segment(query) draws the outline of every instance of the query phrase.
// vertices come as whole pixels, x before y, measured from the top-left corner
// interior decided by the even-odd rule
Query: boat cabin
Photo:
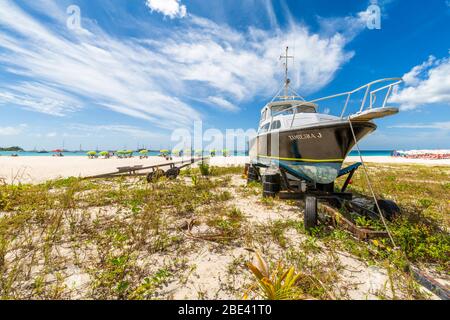
[[[258,133],[260,134],[274,130],[285,128],[285,121],[281,121],[284,119],[289,119],[300,118],[302,114],[316,114],[318,106],[315,104],[308,102],[296,100],[289,101],[280,101],[272,102],[268,104],[262,109],[261,114],[260,124]]]

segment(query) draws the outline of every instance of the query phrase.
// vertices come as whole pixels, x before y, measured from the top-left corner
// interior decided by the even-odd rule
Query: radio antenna
[[[289,48],[287,45],[285,55],[280,56],[280,60],[285,60],[284,64],[285,68],[285,79],[284,83],[285,89],[284,87],[285,93],[284,99],[288,100],[289,90],[290,80],[288,77],[288,65],[289,59],[294,59],[294,56],[289,56]]]

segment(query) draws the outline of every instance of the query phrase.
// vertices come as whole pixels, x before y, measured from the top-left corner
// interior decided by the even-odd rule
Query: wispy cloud
[[[0,127],[0,136],[16,136],[22,133],[27,126],[26,124],[21,124],[17,126]]]
[[[390,100],[391,102],[400,104],[403,110],[412,110],[422,106],[439,104],[446,105],[450,105],[450,57],[438,59],[431,55],[428,60],[421,64],[413,68],[410,72],[406,73],[403,77],[406,87],[393,95]]]
[[[217,107],[225,110],[232,111],[234,112],[239,110],[239,108],[235,105],[226,100],[221,97],[216,96],[212,96],[208,98],[208,101],[212,103],[212,105],[217,106]]]
[[[161,13],[165,16],[167,16],[172,19],[177,18],[184,18],[187,14],[187,9],[185,5],[182,5],[180,0],[146,0],[146,4],[150,9],[151,11],[155,11]]]
[[[160,137],[159,134],[142,129],[134,126],[124,125],[96,125],[76,124],[68,125],[68,129],[72,132],[82,132],[86,134],[95,134],[93,135],[105,134],[109,136],[116,134],[120,134],[129,136],[133,138],[146,139],[156,138]]]
[[[53,89],[48,86],[44,86],[37,84],[27,83],[23,83],[19,85],[6,85],[7,91],[0,92],[0,104],[7,105],[7,104],[18,105],[30,110],[42,113],[61,117],[81,109],[81,103],[75,98],[70,95],[65,94],[63,90]]]
[[[343,34],[347,39],[351,39],[355,37],[367,27],[367,23],[369,16],[369,12],[363,11],[354,15],[350,15],[342,17],[317,17],[320,27],[320,31],[322,35],[328,36],[333,35],[337,33]]]
[[[388,128],[393,128],[414,129],[424,129],[445,130],[450,130],[450,121],[446,121],[448,122],[436,122],[425,124],[427,123],[398,124],[400,125],[391,126]]]
[[[293,85],[304,94],[310,94],[322,88],[332,81],[337,71],[354,56],[344,48],[352,38],[338,32],[322,35],[311,33],[306,26],[293,22],[288,29],[262,30],[250,27],[247,31],[238,31],[226,25],[219,25],[210,20],[191,15],[180,21],[181,25],[172,27],[153,38],[127,39],[112,37],[95,25],[90,26],[88,33],[74,33],[67,30],[59,18],[57,9],[53,7],[51,13],[54,24],[46,24],[35,19],[11,1],[5,0],[0,3],[0,70],[13,75],[17,80],[2,85],[0,92],[5,103],[21,106],[35,111],[58,116],[62,116],[93,105],[134,117],[146,120],[161,128],[170,128],[189,125],[194,121],[204,117],[196,106],[200,102],[229,111],[238,111],[236,106],[259,95],[269,96],[275,93],[281,82],[279,57],[283,46],[296,42],[295,65],[292,69]],[[61,10],[60,17],[66,17],[65,10]]]

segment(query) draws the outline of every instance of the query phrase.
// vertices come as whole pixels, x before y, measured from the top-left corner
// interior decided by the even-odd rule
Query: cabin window
[[[286,104],[288,105],[273,106],[272,109],[272,115],[291,115],[293,114],[293,110],[292,105]]]
[[[295,109],[297,109],[297,113],[316,113],[316,109],[312,106],[308,106],[304,105],[306,106],[299,106]]]
[[[260,128],[260,133],[264,133],[268,131],[269,129],[270,123],[268,123],[266,124]]]
[[[277,120],[278,121],[274,121],[271,126],[271,130],[276,130],[281,128],[281,121]]]

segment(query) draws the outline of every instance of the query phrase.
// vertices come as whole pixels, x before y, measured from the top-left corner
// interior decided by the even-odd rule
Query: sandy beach
[[[116,171],[118,167],[135,166],[141,165],[146,166],[150,166],[169,162],[162,157],[150,157],[147,159],[140,159],[136,157],[125,159],[112,158],[108,159],[89,159],[86,157],[32,157],[12,157],[2,156],[0,159],[0,178],[4,179],[6,183],[39,183],[54,179],[72,177],[84,177],[108,173]],[[248,157],[215,157],[210,160],[210,164],[214,166],[236,166],[243,165],[248,161]],[[173,161],[187,161],[189,158],[174,158]]]
[[[147,159],[140,159],[136,157],[128,159],[89,159],[85,157],[13,157],[2,156],[0,159],[0,176],[6,183],[39,183],[54,179],[72,177],[83,177],[113,172],[119,167],[141,165],[148,166],[168,162],[164,159],[159,157],[151,157]],[[411,164],[417,164],[430,166],[437,165],[450,165],[450,160],[433,160],[411,159],[392,157],[364,157],[364,161],[376,163]],[[240,156],[242,157],[215,157],[210,159],[210,164],[214,166],[236,166],[243,165],[249,161],[248,157]],[[359,157],[348,157],[345,162],[356,162],[360,161]],[[174,161],[180,161],[182,158],[175,158]]]

